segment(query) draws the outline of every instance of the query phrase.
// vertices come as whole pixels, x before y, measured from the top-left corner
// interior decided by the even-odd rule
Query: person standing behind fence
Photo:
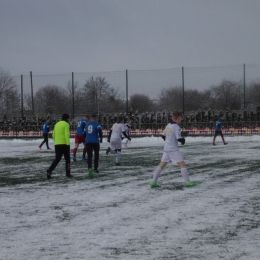
[[[97,122],[99,120],[98,119],[97,115],[93,114],[92,114],[90,119],[92,120],[85,125],[86,141],[86,147],[88,158],[88,167],[89,177],[93,177],[92,162],[93,150],[94,152],[94,171],[95,173],[99,173],[98,166],[99,161],[99,157],[100,143],[102,143],[102,129],[101,125]]]
[[[222,132],[222,125],[223,115],[220,115],[218,120],[216,122],[215,133],[213,139],[213,145],[216,145],[215,142],[217,136],[220,135],[222,139],[224,145],[226,145],[229,143],[226,143]]]
[[[52,172],[56,167],[59,163],[63,155],[64,155],[65,161],[66,161],[65,165],[66,173],[66,177],[70,177],[69,178],[73,177],[73,175],[71,175],[70,162],[70,126],[68,121],[69,119],[69,115],[67,114],[63,114],[62,116],[62,120],[55,124],[52,136],[54,141],[55,147],[55,159],[47,171],[47,179],[50,179],[51,177]]]
[[[86,143],[84,134],[85,128],[85,126],[89,120],[89,116],[85,116],[84,118],[78,121],[77,128],[75,134],[75,146],[73,150],[73,161],[76,162],[76,155],[79,145],[79,144],[83,143],[84,146],[83,151],[82,160],[87,160],[86,156],[85,158],[86,152]]]
[[[48,150],[52,149],[49,147],[48,141],[48,137],[50,129],[50,124],[49,126],[50,121],[50,117],[47,117],[46,121],[43,125],[43,136],[44,140],[42,142],[39,147],[40,150],[42,150],[42,146],[45,142],[46,144],[46,146]]]

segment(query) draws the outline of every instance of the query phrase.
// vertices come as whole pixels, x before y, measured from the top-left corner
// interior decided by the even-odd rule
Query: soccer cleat
[[[93,173],[92,169],[89,169],[88,171],[90,179],[91,178],[93,177]]]
[[[51,179],[51,174],[50,170],[47,170],[47,179]]]
[[[121,164],[120,163],[116,163],[115,161],[115,166],[120,166]]]
[[[88,159],[84,156],[82,156],[82,160],[85,161]]]
[[[39,146],[39,149],[42,150],[41,146]]]
[[[160,184],[159,186],[157,182],[151,182],[150,184],[151,188],[154,188],[161,187]]]
[[[73,156],[73,161],[76,162],[77,160],[76,161],[76,156]]]
[[[49,150],[53,150],[51,148],[47,148]]]
[[[213,145],[216,145],[214,142]]]
[[[197,183],[189,181],[190,182],[186,182],[186,187],[193,187],[197,185]]]
[[[94,169],[94,171],[95,173],[99,173],[99,170],[98,169]]]
[[[106,151],[106,155],[108,155],[110,152],[111,148],[109,146]]]
[[[229,143],[224,142],[224,145],[227,145]]]
[[[70,174],[70,173],[65,175],[67,176],[65,177],[71,178],[74,176]]]

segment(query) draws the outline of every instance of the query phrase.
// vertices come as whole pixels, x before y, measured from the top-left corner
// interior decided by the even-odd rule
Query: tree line
[[[81,86],[75,81],[73,90],[72,86],[72,82],[68,81],[66,86],[61,86],[50,84],[40,87],[34,94],[33,99],[29,93],[25,94],[23,100],[24,111],[28,114],[32,113],[32,99],[34,102],[34,114],[51,114],[58,115],[64,113],[71,113],[74,108],[74,115],[81,115],[87,113],[107,114],[116,113],[124,113],[126,109],[126,103],[124,94],[119,89],[112,86],[108,83],[105,77],[92,77],[86,79],[85,85]],[[219,84],[209,86],[206,90],[188,89],[184,89],[184,105],[186,113],[198,111],[202,108],[216,110],[240,110],[244,109],[244,105],[247,110],[255,109],[260,103],[260,80],[253,81],[247,84],[244,97],[244,87],[242,81],[238,82],[229,80],[223,80]],[[183,91],[182,86],[173,85],[160,89],[157,98],[152,98],[145,94],[134,94],[130,96],[128,103],[131,110],[141,113],[151,112],[183,110]],[[21,113],[21,95],[19,94],[18,87],[14,79],[10,73],[0,68],[0,115],[17,115]]]

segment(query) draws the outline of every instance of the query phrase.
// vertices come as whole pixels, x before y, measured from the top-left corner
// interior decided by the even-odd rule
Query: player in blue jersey
[[[84,147],[83,149],[83,153],[82,160],[87,160],[86,156],[85,158],[86,152],[86,148],[85,135],[84,130],[85,132],[85,126],[89,120],[90,119],[89,116],[85,116],[83,119],[79,120],[77,124],[77,128],[75,134],[75,146],[73,150],[73,161],[76,162],[76,155],[79,145],[79,144],[83,143]]]
[[[50,129],[50,124],[49,126],[50,121],[50,117],[47,117],[46,121],[43,126],[43,132],[42,130],[44,140],[42,142],[39,147],[40,150],[42,150],[42,146],[45,142],[46,144],[46,146],[48,150],[51,150],[50,146],[49,148],[48,140],[48,136]]]
[[[219,135],[221,136],[224,146],[225,145],[229,143],[226,143],[222,132],[222,125],[223,115],[220,115],[218,120],[216,122],[215,132],[213,140],[213,145],[216,145],[215,142],[216,137]]]
[[[86,141],[86,147],[88,158],[88,169],[89,177],[93,177],[92,162],[93,150],[94,152],[94,172],[98,173],[99,156],[100,144],[102,141],[103,136],[102,135],[102,128],[100,124],[98,123],[98,119],[97,115],[93,114],[90,118],[90,122],[89,122],[85,125]]]

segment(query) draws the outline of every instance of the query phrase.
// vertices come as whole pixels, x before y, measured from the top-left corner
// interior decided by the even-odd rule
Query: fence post
[[[185,118],[184,113],[185,113],[185,109],[184,100],[185,102],[184,95],[184,67],[182,67],[182,82],[183,96],[183,118]]]
[[[34,103],[33,88],[33,82],[32,75],[32,71],[30,71],[30,75],[31,85],[31,89],[32,103],[32,114],[34,117]]]
[[[21,75],[21,116],[23,119],[23,75]]]
[[[74,119],[74,74],[72,71],[72,119]]]
[[[244,110],[246,107],[246,86],[245,71],[245,64],[243,64],[243,73],[244,87]]]
[[[126,113],[128,116],[128,70],[126,70]]]

